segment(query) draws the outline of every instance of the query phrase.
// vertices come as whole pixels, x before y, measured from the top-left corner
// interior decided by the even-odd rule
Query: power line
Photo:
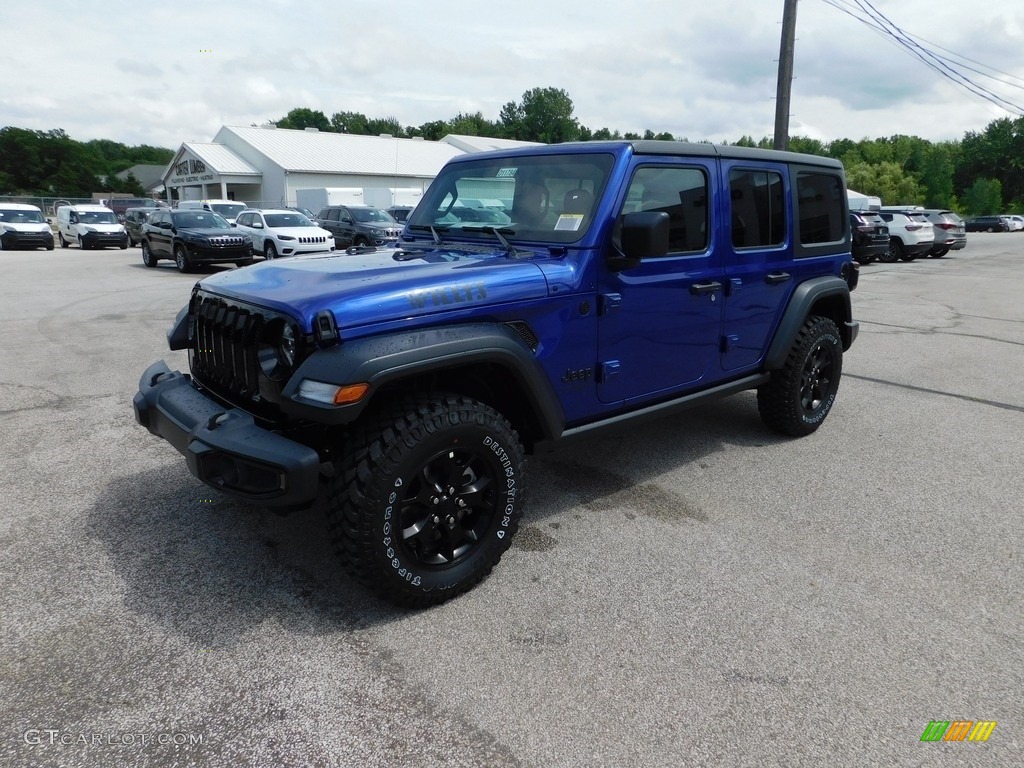
[[[822,0],[827,4],[862,23],[918,59],[932,70],[981,99],[1005,110],[1024,115],[1024,107],[998,94],[973,80],[961,70],[968,70],[1006,86],[1024,90],[1024,86],[1009,82],[969,67],[933,51],[911,38],[927,43],[923,38],[918,38],[906,32],[875,8],[869,0],[856,0],[856,5],[844,0]],[[972,61],[952,51],[948,51],[959,58]],[[994,71],[999,71],[978,62],[973,62]],[[999,72],[1009,78],[1020,79],[1006,73]]]

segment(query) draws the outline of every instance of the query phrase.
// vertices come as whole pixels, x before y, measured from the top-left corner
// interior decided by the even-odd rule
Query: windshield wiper
[[[444,244],[438,232],[445,232],[449,231],[449,227],[445,226],[423,225],[409,225],[407,229],[414,231],[429,231],[431,234],[436,245],[442,245]]]
[[[524,257],[532,253],[529,251],[521,251],[517,249],[503,236],[504,234],[515,235],[515,230],[507,228],[496,228],[492,226],[481,226],[479,227],[463,227],[463,231],[480,232],[488,234],[493,234],[507,251],[510,258],[519,258],[521,253]]]

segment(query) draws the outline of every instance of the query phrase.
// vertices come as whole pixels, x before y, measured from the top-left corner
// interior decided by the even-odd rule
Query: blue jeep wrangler
[[[280,509],[308,506],[326,485],[331,533],[342,560],[358,581],[399,605],[426,606],[451,598],[482,581],[509,546],[523,512],[525,455],[572,437],[756,388],[759,411],[767,427],[790,436],[806,435],[818,428],[834,404],[845,352],[858,334],[849,299],[859,274],[852,258],[843,168],[833,159],[709,144],[636,141],[577,143],[468,155],[450,161],[423,195],[395,248],[356,247],[342,252],[277,260],[209,276],[198,283],[168,334],[170,348],[189,351],[191,376],[154,363],[143,375],[133,403],[137,421],[181,451],[198,480],[237,498]],[[466,204],[488,209],[487,216],[458,215]]]

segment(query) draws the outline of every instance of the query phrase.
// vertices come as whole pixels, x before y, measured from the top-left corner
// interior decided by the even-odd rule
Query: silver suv
[[[890,249],[878,259],[885,263],[892,263],[898,260],[911,261],[928,253],[934,247],[934,226],[922,209],[906,208],[883,208],[878,213],[888,223],[890,238]]]
[[[934,244],[927,254],[932,258],[941,258],[951,251],[961,250],[966,247],[967,240],[966,229],[964,221],[959,215],[952,211],[944,209],[922,209],[920,212],[925,214],[933,224],[934,238]]]

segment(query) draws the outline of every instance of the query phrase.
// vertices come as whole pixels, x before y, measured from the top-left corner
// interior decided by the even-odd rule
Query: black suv
[[[866,265],[871,263],[888,251],[889,247],[889,229],[887,224],[877,211],[850,211],[850,218],[852,241],[851,248],[853,257],[859,264]]]
[[[129,245],[133,247],[141,243],[143,239],[143,226],[150,216],[160,209],[153,207],[135,207],[125,209],[123,223],[128,236]]]
[[[1009,229],[1005,221],[1000,216],[979,216],[965,221],[965,230],[968,232],[1007,232]]]
[[[188,272],[198,264],[234,263],[238,266],[245,266],[253,263],[253,251],[250,237],[238,233],[220,214],[201,209],[157,211],[144,223],[141,242],[143,262],[147,267],[155,267],[160,259],[173,259],[181,272]]]
[[[377,246],[392,245],[396,243],[401,232],[401,225],[386,211],[368,206],[346,205],[324,207],[317,216],[315,223],[334,234],[336,249],[343,249],[353,246]]]

